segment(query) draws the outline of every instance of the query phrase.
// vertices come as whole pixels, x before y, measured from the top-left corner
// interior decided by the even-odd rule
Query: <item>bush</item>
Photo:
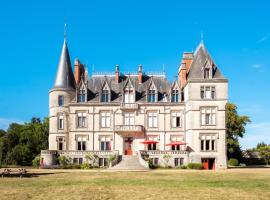
[[[234,158],[230,158],[228,162],[229,165],[232,166],[238,166],[239,165],[239,161],[238,160]]]
[[[37,168],[40,166],[40,155],[37,155],[32,161],[32,165]]]
[[[71,158],[64,156],[59,156],[57,159],[61,168],[67,168],[71,163]]]
[[[84,163],[80,165],[80,169],[90,169],[90,165],[88,163]]]
[[[204,166],[200,163],[189,163],[187,167],[190,169],[202,169],[203,167]]]
[[[181,167],[180,165],[180,169],[187,169],[187,166],[186,165],[182,165]]]
[[[153,163],[153,159],[149,159],[148,161],[148,165],[150,169],[155,169],[159,166],[157,166]]]

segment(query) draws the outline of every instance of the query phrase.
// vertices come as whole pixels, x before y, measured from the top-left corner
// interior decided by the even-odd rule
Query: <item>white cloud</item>
[[[252,67],[257,69],[262,67],[262,65],[260,64],[253,64]]]
[[[269,38],[270,34],[266,34],[268,35],[265,35],[258,40],[257,43],[261,43],[265,41]]]
[[[240,139],[240,143],[244,150],[245,149],[254,147],[260,142],[264,142],[268,144],[270,144],[270,121],[268,122],[253,123],[246,126],[246,133],[244,137],[245,138]]]
[[[0,118],[0,129],[2,129],[6,130],[8,128],[9,124],[14,123],[23,123],[23,121],[22,120],[7,118]]]

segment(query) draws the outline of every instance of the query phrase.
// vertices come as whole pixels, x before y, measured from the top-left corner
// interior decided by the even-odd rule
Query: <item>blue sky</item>
[[[268,104],[270,97],[269,87],[270,83],[270,11],[270,5],[269,1],[192,1],[146,1],[139,0],[135,1],[85,1],[81,0],[71,1],[15,1],[0,1],[1,10],[0,15],[0,53],[1,67],[0,90],[0,128],[6,128],[8,123],[15,121],[22,122],[30,120],[32,116],[43,117],[48,116],[48,91],[52,87],[63,41],[63,24],[68,23],[68,44],[72,60],[78,57],[82,62],[87,63],[90,69],[93,64],[96,71],[113,71],[115,65],[119,64],[121,71],[137,71],[137,64],[142,64],[145,71],[161,71],[164,65],[169,79],[173,79],[177,72],[182,53],[194,50],[200,41],[201,32],[203,32],[205,44],[215,61],[229,81],[229,100],[238,105],[239,113],[249,115],[252,121],[247,127],[246,137],[240,141],[244,148],[255,146],[258,142],[263,141],[270,143],[270,109]]]

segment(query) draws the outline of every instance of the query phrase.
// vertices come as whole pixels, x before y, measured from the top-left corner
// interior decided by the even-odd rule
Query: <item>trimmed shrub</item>
[[[187,166],[186,165],[182,165],[181,167],[180,165],[180,169],[187,169]]]
[[[70,167],[71,163],[71,158],[69,157],[63,156],[59,156],[57,159],[61,168],[65,168],[63,169]]]
[[[40,155],[37,155],[32,161],[32,165],[37,168],[40,166]]]
[[[88,163],[84,163],[80,165],[80,169],[90,169],[90,165]]]
[[[228,162],[229,165],[232,166],[239,166],[239,161],[238,160],[234,158],[230,158]]]
[[[189,163],[187,167],[190,169],[202,169],[203,167],[204,166],[200,163]]]

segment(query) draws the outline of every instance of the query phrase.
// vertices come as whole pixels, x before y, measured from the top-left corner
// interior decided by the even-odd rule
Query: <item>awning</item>
[[[157,144],[159,142],[151,140],[150,140],[146,140],[140,143],[145,144]]]
[[[185,142],[177,141],[173,141],[170,143],[165,145],[167,146],[180,145],[184,145],[188,144]]]

